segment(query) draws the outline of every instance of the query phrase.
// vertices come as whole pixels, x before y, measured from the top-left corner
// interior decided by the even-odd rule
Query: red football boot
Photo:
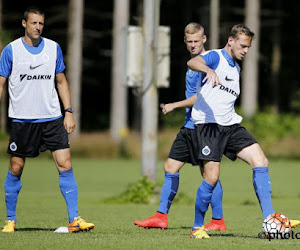
[[[148,228],[152,228],[167,229],[168,227],[168,214],[164,214],[157,212],[156,213],[154,216],[150,217],[147,219],[139,221],[134,221],[134,224],[141,227]]]
[[[211,222],[205,225],[204,226],[205,229],[209,231],[224,231],[226,230],[226,226],[225,222],[223,218],[219,219],[221,220],[212,219]]]

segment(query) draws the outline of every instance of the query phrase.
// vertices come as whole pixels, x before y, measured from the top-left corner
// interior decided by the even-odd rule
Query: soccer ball
[[[287,233],[289,233],[291,230],[291,224],[288,218],[288,217],[281,213],[273,213],[264,219],[262,227],[263,228],[263,232],[265,233],[267,238],[276,238],[280,239],[285,238],[284,234]]]

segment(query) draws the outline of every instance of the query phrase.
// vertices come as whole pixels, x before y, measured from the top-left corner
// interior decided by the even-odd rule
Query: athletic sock
[[[163,213],[168,213],[173,200],[177,192],[179,185],[179,173],[171,174],[173,173],[165,173],[165,177],[163,186],[162,187],[160,201],[160,205],[158,209],[158,212]]]
[[[223,191],[222,186],[220,182],[220,180],[219,179],[212,193],[211,201],[212,213],[212,218],[217,220],[222,218],[223,216],[222,200],[223,196]]]
[[[78,217],[78,190],[76,181],[73,173],[73,169],[65,171],[59,171],[59,183],[61,192],[65,199],[67,207],[69,219],[69,222],[72,222],[74,219],[74,217]]]
[[[260,204],[263,215],[263,219],[267,218],[266,217],[274,212],[272,205],[271,192],[271,186],[270,177],[268,171],[268,167],[257,167],[253,168],[253,184],[258,200]]]
[[[215,185],[212,185],[206,182],[204,178],[201,184],[198,189],[196,197],[195,210],[195,218],[194,222],[193,229],[196,227],[200,227],[204,225],[204,220],[205,214],[208,209],[209,204],[211,201],[213,191],[215,187]]]
[[[16,215],[16,208],[19,191],[21,190],[22,186],[20,178],[21,178],[21,175],[13,175],[9,169],[8,172],[4,186],[5,190],[5,200],[6,204],[7,220],[11,220],[15,221],[15,224],[17,222]]]

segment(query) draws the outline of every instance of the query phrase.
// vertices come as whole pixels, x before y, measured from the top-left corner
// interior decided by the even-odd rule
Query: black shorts
[[[47,150],[56,151],[54,150],[69,148],[69,144],[68,135],[65,129],[63,122],[63,117],[52,121],[39,123],[28,123],[12,122],[10,137],[7,153],[17,156],[24,157],[35,157],[39,155],[39,153]]]
[[[176,138],[173,143],[169,154],[169,158],[186,163],[190,163],[193,165],[199,165],[197,157],[198,155],[198,148],[193,147],[193,140],[195,140],[195,136],[194,129],[190,129],[183,127],[182,127],[176,137]]]
[[[238,124],[233,125],[229,126],[223,126],[213,123],[207,124],[197,124],[195,130],[196,138],[193,142],[193,146],[199,149],[198,154],[198,160],[201,160],[221,162],[221,159],[223,154],[227,157],[233,161],[237,159],[237,153],[242,150],[242,149],[255,143],[257,143],[256,139],[243,127]]]

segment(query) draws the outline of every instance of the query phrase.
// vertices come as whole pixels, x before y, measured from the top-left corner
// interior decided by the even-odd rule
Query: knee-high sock
[[[179,173],[172,174],[170,173],[165,173],[165,177],[163,186],[162,187],[160,201],[160,205],[158,209],[158,212],[163,213],[168,213],[173,200],[177,192],[179,185]]]
[[[271,186],[270,177],[268,171],[268,167],[256,167],[254,168],[253,169],[253,184],[258,200],[260,204],[263,215],[263,219],[264,219],[270,214],[274,213],[273,206],[272,208],[271,191]]]
[[[61,192],[65,199],[67,207],[69,219],[69,222],[72,222],[74,219],[74,217],[78,217],[78,191],[77,184],[74,176],[72,168],[71,170],[63,171],[59,171],[59,183]]]
[[[223,196],[223,191],[222,186],[220,182],[220,180],[219,179],[213,191],[211,199],[212,214],[212,218],[215,219],[221,219],[223,216],[222,200]]]
[[[20,178],[21,178],[21,175],[16,176],[11,173],[9,169],[8,172],[4,186],[5,192],[6,211],[7,213],[7,220],[14,220],[16,224],[17,221],[16,216],[16,208],[19,191],[21,190],[22,186]]]
[[[198,227],[200,227],[204,225],[204,220],[205,214],[208,209],[209,204],[211,201],[212,194],[215,187],[215,185],[212,185],[206,182],[204,178],[201,184],[198,189],[196,198],[195,209],[195,218],[193,228]]]

